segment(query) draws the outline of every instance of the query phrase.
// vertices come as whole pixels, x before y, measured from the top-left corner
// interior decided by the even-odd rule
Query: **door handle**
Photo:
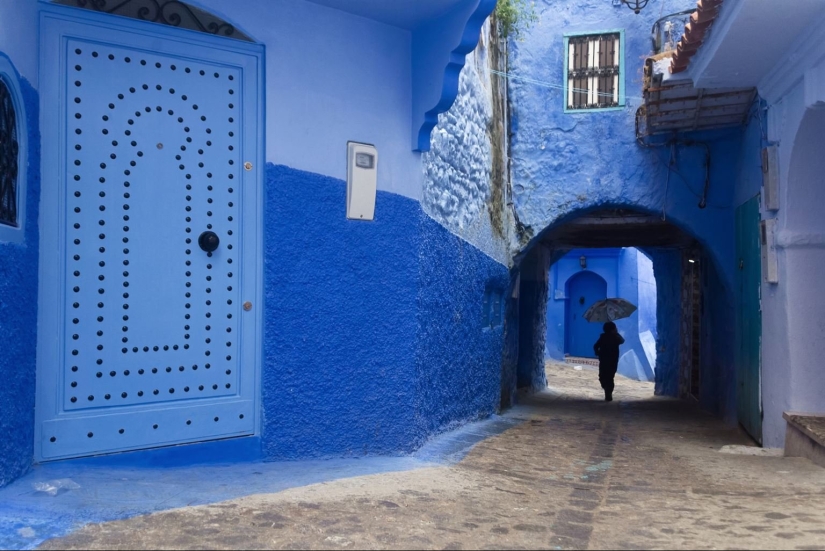
[[[220,241],[219,237],[214,232],[210,231],[205,231],[198,237],[198,244],[200,248],[204,251],[208,253],[212,253],[219,247]]]

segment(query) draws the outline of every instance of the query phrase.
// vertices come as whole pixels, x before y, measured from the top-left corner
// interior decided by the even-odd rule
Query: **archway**
[[[733,347],[729,345],[734,341],[733,320],[734,307],[730,286],[712,255],[694,236],[672,222],[637,208],[603,206],[597,209],[576,212],[546,229],[533,239],[517,260],[519,277],[518,322],[519,342],[517,375],[511,383],[513,387],[538,390],[546,385],[543,359],[548,292],[548,268],[572,249],[641,248],[652,261],[655,276],[657,305],[656,368],[656,394],[695,399],[706,409],[730,421],[736,420],[735,377]]]
[[[572,356],[589,358],[594,356],[592,346],[596,341],[601,331],[600,324],[588,322],[584,317],[585,312],[595,302],[607,298],[607,281],[597,274],[591,271],[582,271],[571,277],[565,284],[565,294],[569,299],[566,304],[565,343],[566,353]]]
[[[822,338],[822,300],[819,291],[825,267],[825,219],[822,215],[822,206],[825,202],[825,187],[823,183],[825,160],[821,150],[821,140],[825,130],[825,110],[807,110],[797,133],[789,166],[787,200],[781,209],[794,215],[783,217],[784,228],[777,237],[780,265],[784,270],[778,286],[770,286],[768,290],[774,305],[779,298],[779,310],[771,318],[765,330],[778,335],[787,334],[787,372],[768,375],[765,385],[773,385],[770,391],[778,394],[774,401],[785,410],[820,412],[825,410],[825,373],[822,369],[821,359],[825,354],[825,342]],[[775,411],[770,417],[781,422],[781,411]],[[776,403],[765,406],[776,407]]]

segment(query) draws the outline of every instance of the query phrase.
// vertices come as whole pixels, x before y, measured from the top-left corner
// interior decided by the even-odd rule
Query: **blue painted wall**
[[[732,295],[734,267],[733,211],[737,194],[734,187],[743,132],[737,129],[680,135],[680,142],[672,147],[662,144],[667,138],[658,141],[659,147],[642,148],[635,139],[635,113],[642,104],[643,59],[651,53],[650,30],[661,11],[648,9],[636,15],[625,7],[599,0],[560,3],[542,2],[535,4],[541,21],[519,41],[512,42],[509,83],[512,106],[512,141],[513,201],[521,232],[521,247],[529,257],[544,231],[601,208],[624,208],[662,216],[696,239],[707,251],[717,275],[714,292]],[[627,105],[621,110],[564,114],[564,34],[597,32],[623,28],[625,39],[624,74]],[[652,251],[658,300],[657,392],[672,395],[678,392],[680,273],[677,252]],[[721,359],[712,367],[725,373],[707,381],[727,381],[734,368],[723,350],[731,345],[716,339],[711,353]],[[731,395],[725,386],[706,393],[719,401],[712,407],[727,411]],[[699,208],[706,179],[705,149],[699,142],[707,143],[711,157],[706,209]],[[710,306],[706,315],[722,321],[731,313],[724,301]],[[694,7],[696,2],[686,0],[665,5],[664,10],[673,12]]]
[[[651,332],[654,338],[657,336],[657,322],[656,318],[657,312],[657,289],[652,260],[644,252],[638,251],[635,254],[637,263],[636,271],[638,295],[638,302],[639,332],[643,333],[647,331]]]
[[[265,321],[263,387],[263,440],[265,456],[273,459],[343,455],[357,455],[411,451],[417,439],[414,418],[416,388],[415,377],[416,294],[419,265],[419,204],[392,194],[378,193],[375,222],[348,221],[345,216],[345,182],[270,164],[267,168],[265,222]]]
[[[509,285],[508,269],[491,259],[470,244],[455,236],[422,213],[420,231],[420,266],[418,288],[418,336],[416,362],[416,381],[418,396],[416,415],[422,435],[427,435],[444,430],[457,423],[493,413],[498,409],[501,395],[500,382],[502,374],[503,323],[496,321],[485,327],[482,323],[483,297],[486,289],[494,297],[506,295]]]
[[[273,459],[402,453],[412,451],[432,434],[463,421],[495,412],[500,395],[502,327],[482,328],[482,300],[486,288],[507,289],[508,270],[431,220],[415,201],[379,191],[374,222],[347,221],[344,215],[346,182],[281,166],[267,167],[265,310],[265,361],[263,377],[263,446],[265,458]]]
[[[420,154],[411,151],[410,139],[415,133],[412,120],[414,44],[423,40],[432,51],[432,28],[421,27],[416,39],[412,29],[390,25],[300,0],[280,0],[276,9],[266,0],[249,0],[242,9],[230,8],[224,0],[196,0],[192,3],[224,16],[267,47],[267,154],[271,160],[314,172],[304,172],[283,166],[267,166],[266,240],[262,450],[267,459],[398,453],[411,451],[433,433],[495,411],[507,385],[502,384],[502,362],[515,364],[515,345],[502,355],[505,326],[481,327],[484,291],[492,289],[504,295],[513,290],[510,271],[430,218],[418,205],[423,177]],[[0,244],[0,337],[6,344],[0,353],[0,401],[10,405],[0,418],[0,486],[27,470],[32,460],[38,253],[37,225],[40,181],[37,81],[38,1],[31,0],[0,6],[0,51],[7,51],[34,86],[24,83],[29,118],[30,152],[26,238],[23,245]],[[443,78],[418,84],[438,91],[437,111],[447,110],[458,90],[458,74],[486,16],[496,3],[492,0],[466,0],[455,13],[445,14],[437,46],[448,53],[437,68],[416,66]],[[376,222],[347,222],[344,215],[346,167],[343,154],[348,139],[377,144],[380,155]]]
[[[602,0],[584,0],[565,3],[536,3],[541,21],[520,41],[511,43],[511,68],[513,201],[526,240],[568,217],[605,205],[634,207],[645,212],[665,212],[666,217],[708,246],[728,282],[732,282],[733,267],[725,260],[732,257],[734,249],[732,208],[737,155],[740,147],[740,131],[705,132],[681,138],[706,141],[711,149],[712,158],[707,209],[698,208],[705,180],[705,152],[702,146],[679,145],[675,147],[673,171],[669,179],[670,147],[641,148],[635,140],[635,112],[642,102],[642,71],[644,58],[651,53],[650,30],[660,10],[643,10],[639,16],[623,6],[616,7]],[[623,110],[568,114],[564,113],[564,46],[564,33],[595,32],[611,29],[625,29],[625,75],[627,97],[626,106]],[[667,5],[668,12],[695,7],[695,2],[685,0]]]
[[[304,0],[244,0],[242,5],[221,0],[193,0],[194,4],[221,15],[266,47],[267,157],[271,162],[342,179],[346,177],[346,143],[350,140],[374,144],[379,150],[378,188],[416,199],[420,198],[423,176],[420,166],[421,155],[412,148],[429,149],[429,133],[419,134],[427,111],[433,124],[439,114],[449,109],[456,97],[458,79],[466,54],[474,48],[479,38],[479,29],[495,4],[495,0],[461,0],[450,13],[439,13],[415,27],[391,25],[381,21],[383,9],[378,7],[373,15],[356,0],[336,4],[362,14],[357,15]],[[432,14],[434,9],[421,8]]]
[[[681,331],[681,287],[682,255],[679,250],[655,249],[649,251],[653,260],[654,271],[657,283],[658,302],[657,315],[658,320],[657,361],[655,373],[655,391],[656,395],[679,396],[679,379]],[[728,368],[732,368],[732,361]]]
[[[430,132],[438,122],[438,115],[448,110],[452,105],[458,92],[459,75],[465,62],[465,56],[475,48],[479,39],[479,29],[495,8],[497,0],[462,0],[440,17],[419,26],[413,32],[413,53],[412,74],[414,90],[413,103],[412,147],[417,150],[428,151],[430,147]]]
[[[33,456],[36,353],[38,266],[38,231],[37,226],[40,186],[39,109],[39,101],[37,93],[27,80],[21,78],[20,83],[27,116],[25,127],[28,134],[28,164],[26,188],[26,216],[25,239],[22,244],[0,243],[0,340],[3,344],[0,350],[0,404],[3,404],[0,422],[0,488],[30,468]]]
[[[702,408],[715,414],[731,424],[736,423],[737,417],[736,391],[737,387],[736,373],[734,369],[736,353],[734,295],[726,291],[717,268],[710,260],[707,254],[703,254],[701,259],[705,273],[702,280],[703,308],[701,342],[700,385],[699,398]]]

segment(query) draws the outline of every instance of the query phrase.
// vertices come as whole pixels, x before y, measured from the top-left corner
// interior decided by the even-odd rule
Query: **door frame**
[[[253,301],[253,310],[244,318],[254,325],[242,346],[244,362],[253,370],[255,414],[253,437],[261,434],[261,371],[263,355],[263,206],[265,202],[265,49],[263,44],[242,41],[169,26],[54,4],[40,0],[40,55],[39,59],[41,160],[42,181],[40,198],[37,363],[34,457],[35,462],[47,461],[42,454],[42,425],[45,419],[70,418],[77,414],[61,413],[58,396],[64,338],[63,279],[65,271],[61,266],[61,244],[64,240],[65,198],[59,193],[66,185],[61,175],[65,155],[60,145],[65,134],[66,106],[60,102],[65,86],[61,68],[65,63],[65,41],[74,35],[67,28],[76,24],[99,28],[108,33],[121,31],[145,36],[147,40],[160,39],[212,50],[214,59],[230,63],[229,54],[242,54],[253,60],[257,78],[257,88],[243,92],[256,99],[253,105],[244,104],[244,110],[254,110],[248,120],[254,120],[255,127],[249,131],[256,136],[257,151],[245,149],[254,164],[252,170],[242,171],[244,202],[242,228],[244,239],[252,241],[244,250],[250,258],[244,258],[244,301]]]

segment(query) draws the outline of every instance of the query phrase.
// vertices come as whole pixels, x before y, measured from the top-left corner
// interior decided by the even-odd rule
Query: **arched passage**
[[[788,410],[820,412],[825,410],[825,373],[822,368],[821,360],[825,354],[825,342],[822,338],[823,326],[822,301],[819,291],[825,269],[825,219],[822,215],[822,206],[825,202],[825,158],[822,154],[821,142],[825,129],[825,110],[807,110],[795,139],[788,176],[787,204],[782,210],[795,213],[785,221],[785,229],[777,236],[784,273],[778,286],[768,291],[773,294],[778,293],[785,302],[784,315],[772,321],[781,335],[786,326],[788,341],[788,376],[769,381],[780,389],[785,390],[782,408]]]
[[[734,358],[731,344],[734,340],[733,319],[734,307],[729,285],[716,260],[694,236],[672,222],[663,220],[659,214],[650,214],[637,208],[603,207],[599,209],[580,211],[549,227],[535,237],[517,260],[519,277],[518,318],[519,345],[516,375],[510,382],[514,387],[540,390],[546,385],[544,373],[544,345],[548,291],[548,268],[570,250],[628,247],[642,248],[653,264],[657,292],[656,394],[697,399],[704,408],[731,421],[735,419],[736,411]]]
[[[593,356],[592,344],[597,340],[600,332],[600,325],[596,323],[590,323],[584,317],[585,312],[595,302],[607,298],[607,281],[596,273],[589,271],[582,271],[568,279],[565,284],[565,294],[569,299],[566,304],[565,345],[567,353],[574,356],[585,357]]]

